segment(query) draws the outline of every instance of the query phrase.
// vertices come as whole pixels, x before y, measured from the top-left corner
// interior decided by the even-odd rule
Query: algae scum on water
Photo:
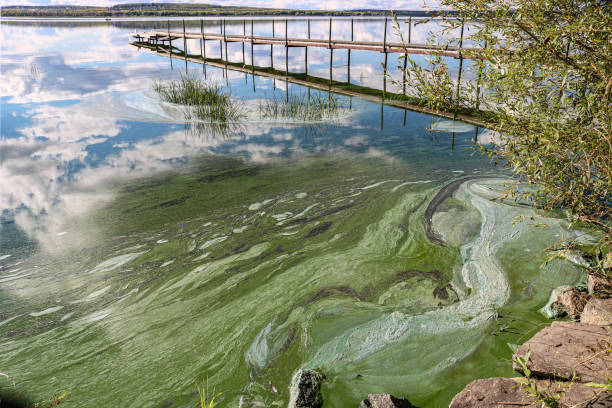
[[[236,158],[207,156],[190,162],[182,169],[112,186],[114,200],[66,226],[65,237],[81,234],[85,245],[56,254],[39,253],[18,262],[2,259],[2,307],[0,367],[10,367],[15,380],[28,396],[46,396],[55,391],[68,392],[67,406],[186,406],[196,402],[194,382],[205,378],[225,395],[219,406],[287,406],[291,375],[301,367],[321,369],[328,378],[322,386],[326,407],[356,406],[366,394],[383,391],[406,396],[424,406],[442,406],[460,384],[469,367],[479,366],[489,356],[510,356],[509,344],[530,328],[508,320],[518,330],[516,337],[491,336],[507,308],[516,316],[532,313],[536,305],[521,306],[525,279],[530,298],[545,302],[550,286],[573,282],[578,275],[571,265],[555,261],[546,267],[543,283],[535,278],[539,260],[523,256],[526,250],[538,252],[555,240],[575,236],[561,221],[527,207],[491,201],[503,187],[502,180],[480,178],[454,183],[446,177],[415,178],[419,171],[407,164],[391,163],[381,158],[353,155],[308,157],[257,163]],[[526,223],[513,225],[513,219],[519,215],[535,216],[547,226],[536,232]],[[504,365],[488,364],[483,373],[506,373]],[[510,265],[527,271],[516,277]]]

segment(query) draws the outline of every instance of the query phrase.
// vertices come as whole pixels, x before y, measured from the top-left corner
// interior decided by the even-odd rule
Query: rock
[[[320,388],[322,382],[325,378],[324,374],[318,372],[313,370],[300,370],[293,375],[290,387],[290,397],[289,408],[321,408],[323,404],[323,401]]]
[[[398,398],[393,396],[389,394],[369,394],[367,398],[360,403],[359,408],[417,408],[412,405],[408,399],[404,398]]]
[[[475,407],[484,408],[488,408],[510,406],[514,403],[518,406],[526,406],[535,402],[535,398],[527,394],[515,380],[508,378],[502,378],[497,377],[475,380],[470,383],[458,394],[454,397],[448,408],[471,408]],[[502,402],[507,404],[500,404]]]
[[[583,309],[586,304],[591,297],[588,293],[580,291],[576,288],[571,286],[558,295],[551,305],[551,310],[559,312],[564,311],[568,316],[574,320],[578,320]]]
[[[526,365],[534,377],[556,379],[571,379],[575,372],[575,381],[588,382],[607,383],[607,378],[612,376],[612,353],[610,349],[611,329],[606,327],[581,323],[555,321],[552,325],[541,330],[519,348],[513,357],[513,368],[517,371],[521,372],[520,366],[517,362],[517,357],[524,358],[528,351],[530,351],[530,357]]]
[[[549,382],[539,381],[537,383],[538,389],[542,390],[545,386],[549,390],[553,391],[556,389],[563,392],[560,401],[560,408],[607,408],[612,407],[612,392],[608,391],[602,391],[602,388],[591,387],[581,383],[562,383],[549,380],[545,380]]]
[[[607,299],[612,298],[612,274],[604,274],[590,269],[587,273],[587,280],[588,290],[590,294],[597,298],[603,299]]]
[[[581,323],[605,326],[609,326],[612,325],[612,299],[602,299],[592,298],[585,306],[580,319]]]
[[[573,287],[568,285],[565,285],[554,288],[552,291],[548,301],[545,306],[538,310],[543,314],[550,319],[554,319],[563,317],[566,313],[559,303],[555,303],[558,297],[564,292]]]
[[[524,386],[518,383],[517,379],[496,377],[477,380],[472,382],[463,390],[453,398],[449,408],[505,408],[511,406],[536,406],[536,400]],[[559,408],[580,407],[602,408],[611,406],[612,398],[612,392],[601,392],[601,389],[590,387],[580,383],[560,382],[549,380],[532,379],[533,383],[541,393],[551,396],[555,395],[559,396]]]

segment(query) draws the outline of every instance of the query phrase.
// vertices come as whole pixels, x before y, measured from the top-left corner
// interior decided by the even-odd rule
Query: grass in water
[[[336,96],[332,95],[323,95],[320,93],[315,93],[311,96],[304,94],[297,95],[293,93],[284,98],[280,98],[275,95],[271,98],[260,102],[258,109],[261,117],[272,119],[287,119],[305,121],[320,121],[337,117],[350,108]]]
[[[153,86],[153,90],[160,96],[163,101],[179,105],[184,105],[188,108],[184,110],[185,120],[192,122],[199,121],[208,121],[222,123],[239,120],[245,116],[243,110],[242,104],[231,99],[231,95],[223,89],[220,85],[202,80],[189,77],[181,77],[181,79],[164,82],[158,81],[154,82]]]
[[[214,408],[216,401],[222,396],[222,392],[215,394],[215,390],[214,387],[211,394],[209,396],[208,387],[208,379],[202,380],[202,382],[200,385],[196,380],[196,387],[199,395],[200,403],[200,408]],[[208,397],[212,396],[212,398]]]

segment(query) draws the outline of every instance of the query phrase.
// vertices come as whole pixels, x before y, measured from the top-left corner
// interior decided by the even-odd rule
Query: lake
[[[306,123],[258,116],[258,107],[267,100],[311,93],[328,99],[328,93],[283,81],[159,56],[155,52],[130,45],[132,33],[166,27],[166,20],[6,20],[2,20],[0,230],[0,371],[10,376],[0,388],[35,402],[66,392],[65,406],[180,407],[196,405],[196,383],[205,380],[224,396],[219,406],[287,406],[291,377],[300,368],[320,369],[327,376],[322,388],[325,407],[356,407],[368,393],[384,392],[406,397],[421,407],[442,407],[473,378],[512,375],[510,359],[514,349],[548,320],[537,311],[547,302],[552,288],[579,280],[579,270],[560,259],[543,266],[542,250],[555,241],[576,236],[563,219],[511,201],[499,202],[508,174],[479,151],[478,145],[492,146],[497,137],[486,129],[342,95],[332,96],[346,108],[336,117]],[[177,106],[160,101],[152,84],[188,76],[220,84],[249,114],[226,127],[186,123]],[[350,78],[354,84],[383,89],[382,53],[353,51]],[[355,40],[379,40],[384,26],[381,19],[355,19]],[[325,78],[329,75],[329,50],[309,49],[309,74]],[[334,52],[333,79],[347,80],[347,55],[345,50]],[[289,69],[294,73],[304,69],[303,49],[290,49]],[[328,19],[312,19],[312,38],[328,38]],[[333,38],[350,38],[350,19],[336,19]],[[270,46],[257,46],[253,54],[257,65],[270,64]],[[288,36],[305,36],[306,20],[290,19]],[[435,22],[414,27],[413,41],[424,42]],[[271,35],[271,20],[257,19],[254,24],[256,35]],[[230,43],[227,50],[231,61],[242,61],[242,44]],[[284,70],[285,47],[274,47],[274,65]],[[243,20],[229,19],[227,33],[243,33]],[[389,55],[390,76],[401,79],[396,55]],[[219,57],[219,42],[207,41],[207,56]],[[208,19],[205,31],[218,32],[219,21]],[[187,20],[187,29],[197,31],[200,20]],[[277,21],[275,35],[284,36],[284,21]],[[188,48],[199,53],[199,43],[191,39]],[[183,26],[179,19],[172,21],[173,30]]]

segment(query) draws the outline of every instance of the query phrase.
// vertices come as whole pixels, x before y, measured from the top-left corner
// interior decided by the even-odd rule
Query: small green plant
[[[524,357],[516,355],[515,360],[520,367],[523,374],[523,377],[516,379],[516,380],[530,396],[535,397],[542,408],[556,408],[560,407],[560,400],[564,392],[563,387],[559,390],[555,391],[548,388],[539,388],[535,380],[531,379],[531,370],[526,366],[531,354],[531,350],[528,350]],[[569,385],[572,386],[573,378]]]
[[[222,396],[223,392],[216,393],[214,386],[211,393],[209,395],[208,378],[202,380],[201,384],[196,381],[195,383],[198,393],[200,401],[200,408],[214,408],[216,401]],[[212,396],[212,398],[209,397]]]
[[[595,383],[591,382],[584,384],[587,386],[595,388],[601,388],[602,393],[603,392],[612,391],[612,378],[608,378],[608,380],[607,384],[603,383]]]
[[[157,81],[153,83],[153,89],[160,97],[163,101],[179,105],[183,105],[187,107],[184,112],[185,120],[190,122],[201,121],[224,123],[238,120],[245,117],[242,104],[232,99],[230,94],[224,90],[220,85],[202,80],[189,77],[182,76],[180,80],[174,80],[165,82]]]
[[[337,117],[342,113],[350,109],[337,96],[329,95],[323,95],[320,93],[314,93],[311,97],[304,94],[299,95],[292,93],[285,98],[280,98],[275,95],[271,98],[260,102],[258,109],[261,117],[272,119],[286,119],[304,121],[320,121]]]

